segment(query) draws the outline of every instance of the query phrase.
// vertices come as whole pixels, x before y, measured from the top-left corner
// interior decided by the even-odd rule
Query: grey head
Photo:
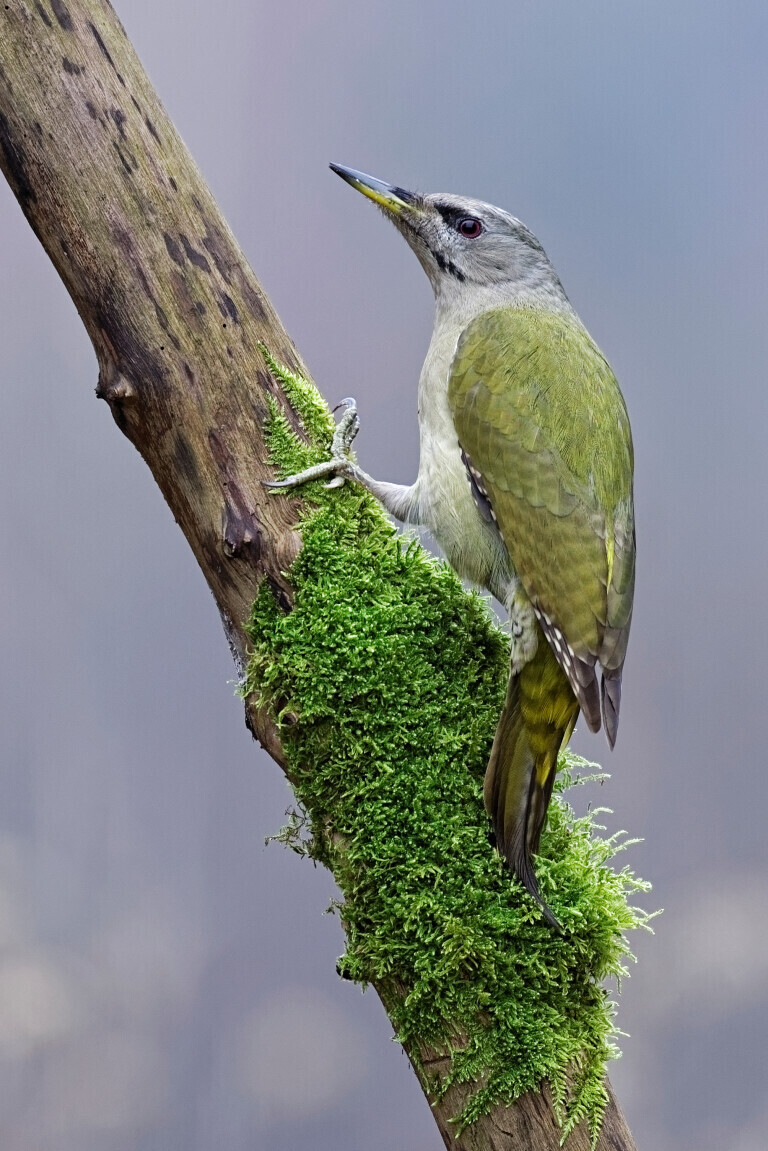
[[[479,295],[491,300],[548,303],[552,306],[569,307],[563,288],[540,242],[522,222],[504,210],[481,201],[452,194],[437,193],[424,195],[385,183],[366,174],[332,163],[330,168],[353,187],[374,201],[400,232],[415,253],[430,280],[439,303]]]

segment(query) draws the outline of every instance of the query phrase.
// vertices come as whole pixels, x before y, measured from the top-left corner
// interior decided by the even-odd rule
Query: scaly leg
[[[534,611],[530,601],[516,576],[507,589],[506,606],[508,610],[511,641],[511,662],[510,671],[512,675],[518,675],[522,669],[536,654],[539,640],[539,629]]]
[[[325,486],[331,488],[341,486],[347,481],[354,481],[369,490],[383,505],[388,512],[402,522],[419,523],[418,481],[409,487],[375,480],[361,469],[348,455],[352,443],[359,430],[360,424],[355,400],[349,397],[342,400],[338,406],[345,409],[337,424],[332,443],[331,458],[280,481],[274,480],[263,481],[265,486],[276,489],[288,489],[325,477],[331,477]]]

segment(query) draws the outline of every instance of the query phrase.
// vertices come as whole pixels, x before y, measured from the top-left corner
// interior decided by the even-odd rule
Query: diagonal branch
[[[300,550],[298,499],[271,499],[260,481],[268,475],[264,425],[281,389],[265,368],[257,347],[263,340],[280,362],[305,375],[301,360],[156,94],[108,0],[11,0],[0,9],[0,165],[23,211],[71,295],[94,346],[99,368],[97,395],[109,404],[116,423],[143,456],[191,547],[217,603],[236,662],[242,670],[249,647],[244,625],[259,587],[266,579],[285,610],[292,605],[292,587],[285,573]],[[547,1092],[527,1094],[510,1107],[498,1107],[457,1138],[449,1118],[462,1111],[470,1088],[455,1084],[441,1100],[429,1097],[445,1145],[475,1151],[558,1148],[560,1136]],[[248,726],[284,770],[287,757],[268,713],[250,700],[246,706]],[[635,1145],[612,1095],[599,1144],[600,1151],[630,1151]],[[447,1065],[445,1053],[425,1047],[411,1053],[435,1080]],[[568,1138],[571,1151],[586,1149],[591,1141],[582,1125]]]

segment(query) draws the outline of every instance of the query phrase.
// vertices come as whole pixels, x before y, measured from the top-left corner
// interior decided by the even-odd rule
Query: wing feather
[[[575,315],[523,308],[504,308],[483,314],[470,324],[459,342],[449,381],[449,401],[461,448],[476,471],[518,575],[535,608],[547,639],[569,678],[590,728],[600,727],[601,705],[609,736],[615,738],[620,692],[620,679],[631,621],[635,562],[635,540],[632,497],[633,454],[629,422],[621,392],[609,366]],[[606,691],[598,692],[595,667],[599,662],[611,682],[606,706]]]

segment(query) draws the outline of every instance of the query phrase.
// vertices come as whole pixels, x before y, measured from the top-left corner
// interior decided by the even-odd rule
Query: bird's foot
[[[277,489],[290,489],[327,476],[331,477],[324,487],[335,488],[343,485],[345,481],[357,479],[359,470],[348,454],[360,427],[355,398],[348,397],[340,401],[334,411],[343,407],[343,412],[336,426],[332,442],[330,458],[282,480],[268,480],[262,481],[266,487]]]

